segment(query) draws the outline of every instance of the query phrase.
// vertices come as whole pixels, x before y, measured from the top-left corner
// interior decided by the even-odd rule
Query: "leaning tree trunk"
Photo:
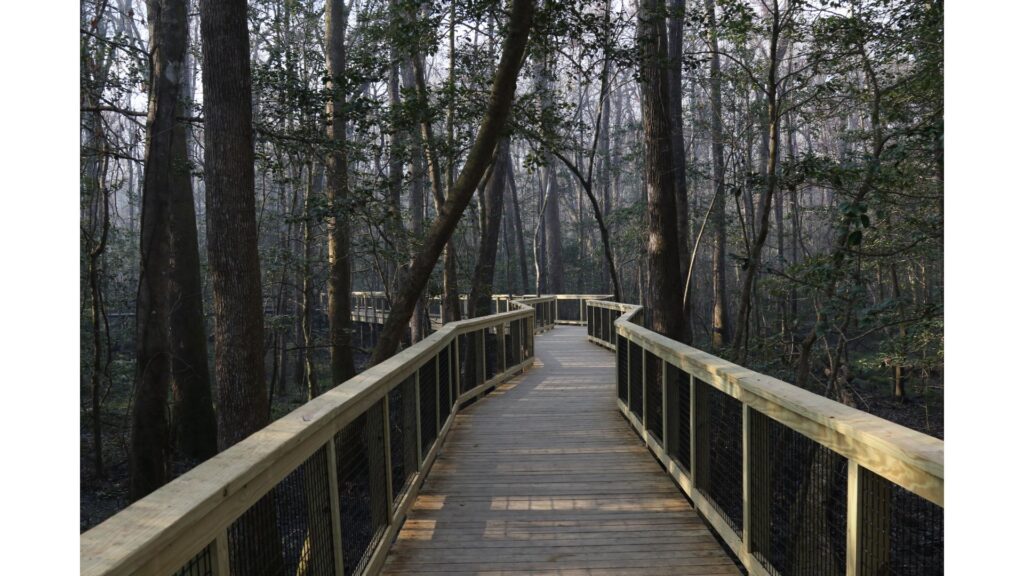
[[[508,23],[508,35],[504,42],[502,56],[495,74],[487,108],[476,138],[468,154],[463,168],[435,221],[428,230],[420,251],[414,259],[401,285],[402,289],[396,296],[370,363],[376,364],[391,356],[398,348],[403,328],[407,324],[415,306],[444,247],[450,238],[476,187],[485,172],[509,114],[534,12],[534,0],[513,0]]]
[[[146,128],[146,144],[140,248],[141,253],[136,318],[136,375],[129,463],[129,498],[136,501],[167,482],[170,441],[166,407],[170,384],[172,352],[170,334],[171,294],[171,206],[176,140],[184,134],[175,128],[184,68],[188,26],[185,1],[181,0],[152,0],[147,5],[152,49],[149,106]]]
[[[641,51],[639,69],[642,102],[644,146],[644,168],[650,226],[648,243],[649,281],[649,321],[652,330],[674,339],[683,339],[685,332],[685,319],[680,302],[683,292],[680,268],[675,197],[675,182],[673,176],[672,131],[669,116],[669,76],[664,64],[667,54],[667,41],[665,23],[657,0],[639,0],[637,41]]]
[[[501,226],[501,219],[509,158],[509,137],[505,136],[499,142],[490,176],[484,188],[484,193],[481,197],[481,241],[477,260],[474,270],[469,300],[470,314],[474,317],[484,316],[490,313],[490,305],[492,297],[495,262],[497,253],[498,238]]]
[[[333,147],[327,159],[327,201],[330,212],[328,223],[328,257],[329,261],[328,310],[330,325],[331,381],[328,388],[341,384],[355,375],[351,338],[351,279],[350,236],[348,216],[349,208],[346,140],[345,83],[346,52],[345,45],[346,11],[342,0],[330,1],[326,15],[326,58],[332,96],[327,106],[328,123],[327,136]]]

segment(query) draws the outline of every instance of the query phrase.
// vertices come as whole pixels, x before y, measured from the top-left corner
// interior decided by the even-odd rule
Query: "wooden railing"
[[[619,410],[750,573],[778,575],[805,574],[872,576],[883,574],[941,574],[943,563],[943,466],[944,442],[745,368],[642,328],[642,309],[638,306],[591,300],[587,304],[588,339],[616,351]]]
[[[87,575],[151,574],[216,575],[259,573],[288,574],[376,574],[460,407],[533,364],[536,303],[548,309],[545,317],[550,317],[551,297],[510,302],[508,312],[444,325],[438,332],[302,406],[139,501],[80,537],[81,573]]]
[[[586,325],[586,302],[591,300],[602,301],[612,298],[612,295],[590,294],[565,294],[537,296],[505,294],[493,294],[492,299],[492,312],[497,313],[508,311],[512,301],[543,303],[548,307],[544,313],[549,315],[553,324]],[[374,291],[368,292],[352,292],[352,320],[360,322],[383,324],[390,309],[390,301],[384,292]],[[432,319],[439,321],[442,315],[442,301],[439,296],[428,299],[428,312]],[[468,297],[460,294],[461,314],[467,315]]]

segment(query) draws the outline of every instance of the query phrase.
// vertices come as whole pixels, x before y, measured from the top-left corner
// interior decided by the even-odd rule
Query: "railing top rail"
[[[632,308],[615,321],[617,333],[653,353],[665,361],[736,398],[895,483],[941,506],[943,502],[944,456],[944,442],[938,439],[777,379],[754,371],[656,333],[630,321],[641,310],[641,306],[623,305]]]
[[[587,301],[587,305],[616,310],[624,312],[631,312],[640,309],[640,306],[631,304],[625,304],[608,300],[589,299]]]
[[[461,334],[531,316],[533,309],[520,303],[520,309],[446,324],[428,337],[306,403],[131,505],[106,521],[82,534],[80,538],[81,575],[172,572],[182,564],[177,560],[186,559],[210,542],[234,520],[345,426],[403,381]]]

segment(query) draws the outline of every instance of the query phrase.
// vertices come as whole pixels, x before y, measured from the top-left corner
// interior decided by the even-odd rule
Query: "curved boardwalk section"
[[[740,574],[736,567],[671,480],[665,474],[616,409],[614,354],[586,341],[586,328],[561,326],[536,338],[537,362],[531,370],[505,384],[458,415],[453,428],[389,554],[384,574],[518,575],[533,574],[583,575],[657,575]]]

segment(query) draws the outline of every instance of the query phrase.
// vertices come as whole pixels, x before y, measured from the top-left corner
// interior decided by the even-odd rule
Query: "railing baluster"
[[[435,425],[436,435],[439,435],[443,423],[441,422],[440,417],[441,412],[440,405],[440,388],[441,384],[440,379],[440,352],[434,358],[434,367],[435,377],[434,375],[435,388],[437,392],[434,396],[435,408]]]
[[[641,389],[641,398],[642,402],[641,409],[641,422],[643,430],[646,431],[648,427],[648,396],[647,373],[647,356],[649,353],[645,348],[641,347],[640,360],[641,358]]]
[[[662,360],[661,365],[662,395],[662,444],[666,453],[671,455],[676,453],[678,441],[679,420],[676,408],[678,397],[678,390],[675,384],[669,381],[669,362]]]
[[[230,565],[227,528],[218,534],[212,546],[213,560],[214,576],[230,576]]]
[[[393,517],[393,489],[392,460],[390,434],[390,430],[391,426],[390,421],[391,414],[390,405],[390,394],[385,394],[382,399],[383,411],[384,438],[383,442],[384,448],[385,476],[387,511],[387,516],[390,524]]]
[[[335,576],[344,576],[344,561],[342,551],[341,516],[338,479],[337,473],[338,469],[334,437],[333,435],[328,439],[327,448],[328,486],[330,494],[332,546],[335,570]]]
[[[416,424],[416,443],[417,465],[417,470],[422,470],[423,459],[422,446],[421,400],[420,387],[420,369],[418,368],[414,371],[415,377],[415,388]]]
[[[861,535],[860,484],[860,467],[855,461],[850,461],[848,465],[847,510],[847,536],[846,559],[846,576],[858,576],[861,572],[860,564],[861,556],[861,545],[862,539]]]

